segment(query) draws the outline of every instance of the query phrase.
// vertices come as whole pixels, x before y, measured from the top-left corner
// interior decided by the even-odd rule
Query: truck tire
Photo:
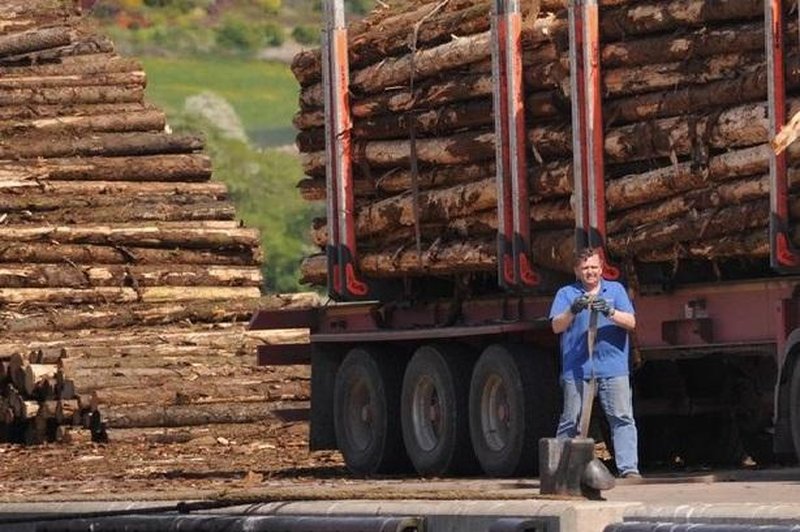
[[[474,358],[470,352],[461,352],[441,346],[426,345],[418,348],[406,367],[403,381],[401,399],[401,419],[403,438],[408,456],[418,474],[425,476],[441,476],[447,474],[474,472],[476,462],[471,446],[463,443],[469,441],[468,401],[469,395],[469,381]]]
[[[792,374],[789,393],[789,418],[792,438],[797,459],[800,461],[800,359],[795,361]]]
[[[382,357],[368,349],[359,347],[351,349],[337,371],[334,388],[334,424],[337,446],[343,455],[348,469],[356,475],[395,472],[407,462],[400,435],[399,390],[399,380],[396,376],[396,361],[391,360],[391,354]]]
[[[469,405],[470,415],[470,435],[474,450],[481,467],[488,476],[505,477],[520,475],[534,475],[538,473],[538,442],[540,438],[554,436],[558,417],[559,399],[557,373],[553,356],[548,353],[537,352],[532,346],[495,344],[486,348],[476,363],[471,380]]]

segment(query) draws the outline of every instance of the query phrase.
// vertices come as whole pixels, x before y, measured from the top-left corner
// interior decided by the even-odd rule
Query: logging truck
[[[259,364],[311,364],[310,449],[340,449],[350,471],[360,475],[409,470],[425,476],[481,472],[495,477],[536,473],[538,439],[554,435],[560,407],[558,342],[547,318],[553,294],[569,277],[569,250],[586,245],[602,248],[607,263],[605,278],[622,280],[633,297],[638,322],[632,341],[631,375],[643,467],[720,462],[737,465],[750,458],[759,463],[800,455],[800,258],[791,218],[796,206],[790,192],[794,147],[782,151],[768,142],[788,133],[789,89],[797,87],[786,64],[797,54],[797,37],[786,35],[788,2],[723,1],[727,8],[678,12],[677,2],[637,3],[638,12],[670,11],[671,17],[648,17],[649,28],[662,24],[647,49],[632,36],[617,42],[607,35],[639,15],[623,0],[573,0],[562,15],[527,29],[517,0],[492,1],[490,31],[481,34],[483,20],[475,19],[474,36],[443,45],[433,30],[414,32],[432,43],[409,54],[412,74],[438,46],[461,46],[472,37],[472,49],[491,48],[488,125],[459,154],[458,165],[479,157],[486,137],[492,147],[491,177],[449,189],[492,199],[489,240],[447,240],[450,204],[439,203],[447,223],[429,233],[432,197],[444,193],[430,186],[434,144],[419,111],[395,127],[408,148],[401,157],[408,185],[388,206],[407,214],[407,241],[392,254],[376,252],[375,242],[394,242],[395,234],[371,219],[364,165],[378,165],[380,135],[363,116],[368,69],[374,81],[379,68],[355,70],[347,61],[360,60],[350,46],[364,46],[365,38],[349,40],[340,1],[329,0],[320,63],[324,111],[324,194],[327,210],[321,277],[326,280],[331,303],[315,309],[256,312],[251,329],[309,327],[311,344],[259,346]],[[624,62],[638,53],[675,53],[665,39],[695,40],[697,54],[712,54],[726,38],[743,39],[747,29],[740,26],[757,4],[759,20],[750,29],[759,36],[759,80],[750,85],[768,128],[757,140],[718,141],[724,113],[740,113],[720,83],[732,83],[733,76],[689,82],[679,102],[672,93],[628,91],[612,101],[609,74],[601,70],[616,61],[609,47],[630,46]],[[569,69],[567,125],[571,138],[564,208],[569,215],[569,239],[556,240],[537,222],[552,203],[530,200],[545,195],[547,157],[556,149],[544,142],[554,115],[532,135],[530,121],[545,113],[529,90],[528,70],[548,48],[525,49],[545,24],[552,35],[563,23]],[[675,222],[663,209],[651,211],[649,230],[630,224],[625,239],[608,227],[635,206],[636,183],[653,183],[656,173],[683,195],[662,196],[686,204],[688,194],[722,197],[722,181],[756,174],[764,194],[703,210],[679,211]],[[702,117],[707,131],[670,129],[665,148],[650,138],[651,154],[625,161],[617,150],[626,135],[641,136],[697,109],[693,97],[712,94],[724,108]],[[663,255],[663,233],[653,231],[652,215],[669,220],[676,256]],[[602,115],[616,104],[615,120],[647,120],[649,129],[612,128]],[[622,98],[657,99],[661,104],[625,116]],[[465,22],[469,7],[458,13],[429,13],[426,17]],[[697,176],[698,157],[704,161],[701,179],[688,187],[674,184]],[[463,140],[480,119],[474,118],[457,130]],[[602,420],[595,420],[592,435],[605,441]],[[726,27],[702,27],[730,16]],[[455,170],[465,176],[475,165],[461,164]],[[740,39],[734,49],[744,55],[746,46]],[[480,71],[482,62],[473,60],[470,72]],[[653,82],[641,76],[637,87]]]

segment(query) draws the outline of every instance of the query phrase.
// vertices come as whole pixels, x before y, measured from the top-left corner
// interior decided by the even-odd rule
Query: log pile
[[[194,425],[221,422],[252,422],[266,419],[281,401],[307,399],[307,378],[255,367],[255,345],[272,339],[247,335],[246,324],[256,308],[317,304],[314,296],[262,297],[260,234],[238,222],[225,185],[212,180],[212,169],[200,136],[168,134],[163,111],[144,101],[145,74],[137,61],[117,55],[110,40],[95,34],[71,1],[9,0],[0,5],[0,332],[0,428],[10,440],[33,442],[65,437],[64,426],[89,427],[94,440],[112,439],[115,427]],[[180,415],[165,414],[180,406]]]
[[[600,0],[601,55],[609,250],[617,260],[669,263],[687,257],[701,261],[762,260],[768,253],[768,125],[763,2],[752,0],[672,0],[662,1]],[[496,210],[489,3],[485,0],[451,0],[444,2],[405,1],[382,6],[364,20],[349,26],[356,218],[361,272],[370,278],[496,270]],[[571,208],[572,154],[569,57],[566,1],[523,3],[523,52],[533,257],[540,268],[564,271],[570,264],[574,218]],[[298,186],[307,200],[324,198],[324,137],[319,50],[298,53],[291,67],[301,87],[297,142],[307,176]],[[788,117],[800,109],[800,64],[795,17],[786,17]],[[324,254],[307,257],[302,269],[306,282],[324,284],[326,273]],[[800,149],[792,144],[788,150],[792,191],[796,190]],[[323,247],[328,235],[324,218],[312,227],[313,242]],[[792,195],[791,216],[800,216],[800,202]],[[422,234],[422,249],[416,247],[416,224]],[[798,244],[800,237],[792,224],[791,235]]]

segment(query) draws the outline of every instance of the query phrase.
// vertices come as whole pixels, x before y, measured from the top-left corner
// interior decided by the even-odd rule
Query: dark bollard
[[[594,457],[594,440],[590,438],[558,439],[553,438],[542,438],[539,443],[540,489],[540,494],[547,494],[577,496],[583,496],[593,499],[600,499],[600,490],[610,489],[615,485],[614,479],[602,463]]]

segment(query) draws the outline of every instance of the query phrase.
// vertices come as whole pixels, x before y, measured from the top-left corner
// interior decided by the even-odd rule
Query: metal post
[[[583,47],[584,43],[583,12],[583,0],[570,0],[568,11],[569,33],[570,85],[570,93],[572,105],[572,116],[573,180],[573,209],[575,213],[575,246],[577,250],[589,246],[589,235],[586,229],[588,222],[587,199],[586,195],[588,186],[586,181],[588,172],[587,163],[587,149],[585,109],[585,77]]]
[[[770,168],[770,263],[772,268],[778,271],[796,271],[800,265],[800,256],[791,243],[788,230],[789,202],[786,152],[778,154],[770,150],[769,164]],[[766,0],[765,5],[765,39],[768,79],[769,138],[774,138],[786,124],[786,98],[784,52],[784,25],[782,0]]]
[[[528,194],[525,119],[522,77],[521,11],[518,0],[494,0],[492,22],[492,60],[493,76],[496,81],[493,90],[495,130],[498,213],[498,277],[500,285],[508,289],[522,289],[536,285],[539,280],[531,265],[530,256],[530,207]]]
[[[328,263],[328,290],[331,297],[338,300],[362,297],[367,293],[367,286],[359,280],[356,271],[356,249],[352,169],[351,122],[348,93],[349,85],[349,72],[347,38],[343,0],[325,0],[325,27],[322,44],[323,58],[323,83],[325,99],[326,178],[327,198],[327,215],[329,231],[328,244],[326,251]]]
[[[599,248],[605,259],[604,278],[617,280],[621,275],[620,269],[609,262],[606,251],[606,229],[604,132],[602,109],[602,75],[600,57],[599,9],[597,0],[572,0],[569,5],[569,31],[573,140],[573,163],[574,205],[576,229],[575,234],[576,250],[589,246]]]

